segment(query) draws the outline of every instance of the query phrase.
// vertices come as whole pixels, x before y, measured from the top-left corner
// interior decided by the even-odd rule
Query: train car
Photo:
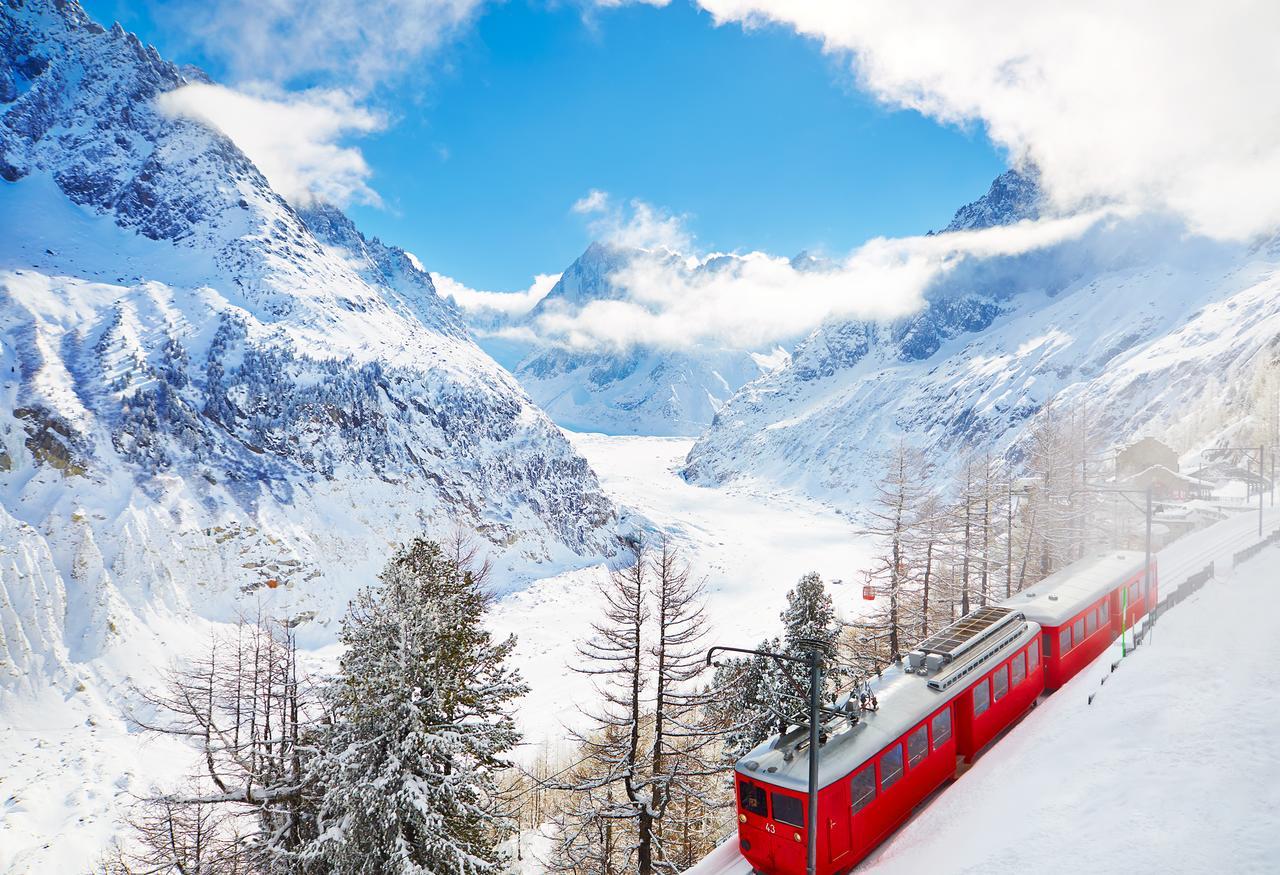
[[[1152,560],[1149,589],[1146,581],[1145,554],[1135,551],[1110,551],[1089,559],[1081,560],[1045,578],[1027,590],[1004,601],[1003,606],[1023,613],[1042,627],[1041,649],[1045,666],[1045,688],[1050,691],[1058,689],[1108,648],[1121,633],[1122,625],[1129,627],[1146,614],[1147,606],[1158,601],[1156,566]]]
[[[1043,667],[1039,655],[1040,627],[1017,610],[993,606],[978,610],[923,642],[901,665],[890,668],[873,688],[877,709],[860,708],[857,702],[825,726],[819,756],[819,811],[817,824],[807,824],[808,730],[803,726],[765,742],[735,764],[740,851],[756,872],[772,875],[804,874],[808,829],[818,829],[818,875],[841,875],[848,872],[892,832],[938,787],[955,776],[959,761],[974,754],[1027,710],[1044,687]]]

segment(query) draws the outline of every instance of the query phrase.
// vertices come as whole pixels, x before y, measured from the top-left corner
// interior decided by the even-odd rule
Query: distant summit
[[[1040,218],[1043,194],[1040,188],[1038,172],[1033,169],[1024,171],[1010,169],[996,178],[982,197],[959,208],[951,221],[943,230],[947,232],[970,230],[1013,224],[1022,220]]]

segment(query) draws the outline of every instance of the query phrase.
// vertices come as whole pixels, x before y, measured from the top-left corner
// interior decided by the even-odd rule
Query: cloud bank
[[[1280,103],[1275,90],[1280,71],[1274,36],[1280,32],[1280,4],[1255,0],[1227,0],[1212,4],[1187,0],[1081,0],[1049,4],[1010,0],[952,3],[909,0],[697,0],[719,22],[783,24],[820,41],[827,52],[847,55],[862,87],[889,104],[913,109],[946,123],[977,123],[1018,162],[1031,161],[1039,168],[1046,193],[1064,212],[1111,202],[1181,216],[1192,231],[1219,238],[1241,239],[1272,232],[1280,223]]]
[[[873,239],[842,259],[800,263],[759,252],[742,255],[710,254],[692,258],[682,257],[665,246],[629,249],[616,243],[623,258],[608,279],[619,294],[616,299],[591,301],[579,308],[556,308],[540,313],[535,322],[509,330],[506,335],[582,350],[623,349],[636,345],[683,348],[705,345],[757,350],[798,338],[829,319],[892,320],[919,311],[929,286],[968,260],[1025,254],[1077,238],[1095,226],[1127,215],[1126,210],[1102,209],[1063,218],[932,236]],[[637,204],[618,230],[618,240],[641,239],[652,232],[652,216],[665,214],[649,205]],[[688,238],[677,220],[671,218],[662,239]],[[611,199],[589,195],[603,211]]]
[[[473,316],[495,317],[511,319],[525,315],[537,305],[560,279],[560,274],[537,274],[528,289],[514,292],[486,291],[473,289],[444,274],[432,273],[432,280],[440,296],[452,299],[456,305]]]
[[[156,101],[161,111],[171,116],[194,119],[223,132],[252,160],[275,190],[298,207],[318,199],[344,207],[352,203],[379,204],[381,199],[368,183],[372,171],[357,148],[340,144],[341,139],[352,134],[366,134],[383,128],[384,120],[380,114],[359,106],[348,92],[333,90],[314,90],[289,94],[267,90],[258,95],[211,84],[194,83],[161,95]]]
[[[361,93],[413,69],[420,60],[437,49],[471,19],[484,0],[371,0],[362,3],[349,0],[221,0],[215,3],[180,3],[161,6],[159,14],[168,14],[178,33],[186,33],[206,54],[222,62],[236,81],[267,81],[285,87],[336,79],[347,89]]]

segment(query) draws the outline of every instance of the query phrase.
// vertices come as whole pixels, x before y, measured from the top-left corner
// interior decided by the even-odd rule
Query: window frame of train
[[[1010,687],[1008,665],[1002,665],[991,675],[992,681],[992,703],[998,703],[1008,694]]]
[[[1100,621],[1104,626],[1110,619],[1109,601],[1104,600],[1101,604],[1099,609],[1100,613]]]
[[[1084,617],[1080,617],[1074,622],[1072,627],[1073,631],[1073,640],[1080,642],[1084,641],[1086,636],[1084,635],[1085,623]]]
[[[895,743],[880,754],[877,759],[880,775],[879,788],[881,793],[885,792],[902,778],[905,772],[905,758],[902,741]],[[888,772],[885,767],[886,761],[896,754],[897,763],[896,771]]]
[[[805,805],[804,800],[774,790],[771,794],[770,805],[773,812],[773,820],[795,827],[804,828],[804,811]],[[798,821],[786,819],[788,815],[799,817]],[[783,805],[779,805],[779,801],[784,801]]]
[[[1097,631],[1098,625],[1096,609],[1092,609],[1085,615],[1085,638],[1091,637]]]
[[[877,789],[878,781],[875,761],[869,761],[860,769],[854,773],[850,783],[851,811],[855,814],[862,810],[875,801],[877,797]],[[865,775],[870,779],[869,794],[864,792],[861,797],[857,796],[859,780]]]
[[[930,730],[932,750],[936,751],[952,737],[952,725],[950,708],[948,707],[934,715],[930,721]],[[945,728],[939,741],[940,727],[939,721],[943,721]]]
[[[1059,635],[1058,648],[1060,657],[1066,654],[1071,649],[1072,643],[1072,632],[1070,624],[1061,628]]]
[[[989,708],[991,704],[991,693],[988,678],[985,677],[973,687],[972,697],[973,709],[973,717],[976,718],[985,713]],[[983,696],[983,700],[979,706],[978,691],[981,689]]]
[[[1010,688],[1016,687],[1024,681],[1027,675],[1026,661],[1026,654],[1021,651],[1013,657],[1009,664],[1010,672]]]
[[[930,751],[928,723],[927,721],[914,728],[906,737],[906,763],[908,768],[914,768],[928,756]],[[920,749],[913,754],[912,748],[914,742],[920,742]]]
[[[1031,641],[1027,649],[1027,668],[1028,674],[1040,666],[1040,642],[1038,638]]]
[[[744,810],[750,813],[761,817],[768,818],[768,812],[769,808],[768,801],[769,792],[763,786],[745,778],[739,778],[739,802]],[[751,799],[749,803],[746,791],[749,787],[752,793]],[[752,802],[759,802],[759,811],[754,807]]]

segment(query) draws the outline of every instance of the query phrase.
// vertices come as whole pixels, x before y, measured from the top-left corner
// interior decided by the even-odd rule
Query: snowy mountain
[[[1183,446],[1206,436],[1194,433],[1194,413],[1238,395],[1258,368],[1276,360],[1280,320],[1280,288],[1274,275],[1280,253],[1274,246],[1226,244],[1187,236],[1180,226],[1156,218],[1100,222],[1082,237],[1022,256],[968,260],[927,291],[925,307],[913,316],[888,324],[852,321],[825,324],[799,344],[787,365],[742,388],[721,410],[686,458],[685,476],[696,483],[717,484],[741,477],[763,477],[848,503],[864,495],[875,472],[873,455],[898,434],[933,450],[942,463],[960,459],[964,450],[1015,445],[1029,420],[1055,397],[1066,403],[1084,402],[1113,436],[1162,435]],[[1039,199],[1032,182],[1009,172],[998,179],[984,198],[959,210],[948,231],[1007,224],[1037,215]]]
[[[532,397],[557,423],[574,430],[615,434],[698,435],[732,393],[785,359],[785,350],[752,350],[702,346],[690,351],[638,344],[621,350],[579,350],[540,342],[519,361],[514,373]],[[720,255],[692,264],[674,253],[639,250],[594,242],[563,274],[551,291],[518,323],[537,334],[537,321],[560,314],[571,314],[593,301],[617,300],[626,294],[611,279],[636,258],[653,259],[668,270],[698,273],[718,270],[737,256]]]
[[[222,620],[279,587],[313,642],[332,638],[325,628],[355,587],[380,570],[390,546],[424,530],[444,534],[456,523],[480,533],[499,557],[499,577],[512,586],[540,564],[579,565],[610,550],[614,513],[589,466],[511,377],[476,346],[454,308],[436,295],[431,279],[404,251],[364,237],[338,209],[320,204],[296,211],[230,140],[202,124],[163,113],[156,99],[198,75],[171,65],[130,33],[98,26],[73,2],[32,0],[0,6],[0,327],[0,687],[78,678],[115,642],[139,640],[157,609]]]

